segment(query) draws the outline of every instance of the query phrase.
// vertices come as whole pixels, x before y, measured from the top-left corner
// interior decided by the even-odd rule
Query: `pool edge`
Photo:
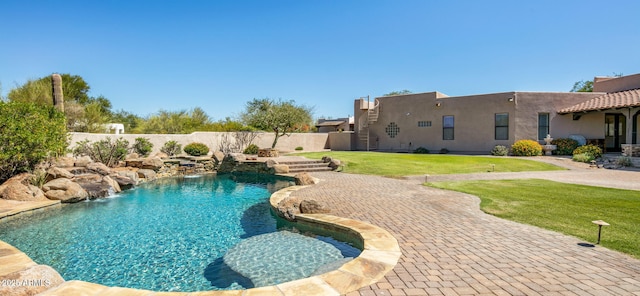
[[[80,294],[103,295],[207,295],[211,296],[230,295],[242,295],[246,296],[257,295],[343,295],[375,283],[395,267],[401,255],[400,247],[396,239],[386,230],[374,225],[362,221],[325,214],[300,214],[295,217],[300,222],[314,225],[335,231],[353,235],[362,242],[363,249],[360,255],[337,269],[323,274],[270,286],[241,290],[186,292],[156,292],[148,290],[107,286],[88,282],[75,280],[67,281],[42,291],[37,295],[59,295]],[[0,261],[13,263],[0,265],[0,280],[36,265],[27,255],[0,239],[0,251],[4,248],[13,250],[10,253],[0,252]],[[296,185],[285,188],[273,193],[270,198],[270,205],[274,209],[279,202],[298,190],[308,187]],[[19,260],[12,260],[18,254]]]

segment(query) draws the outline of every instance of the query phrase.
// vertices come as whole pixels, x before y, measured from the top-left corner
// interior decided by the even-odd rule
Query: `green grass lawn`
[[[536,179],[526,180],[507,180],[444,182],[428,183],[429,186],[468,193],[480,197],[481,201],[480,207],[486,213],[510,220],[537,226],[577,237],[592,243],[597,242],[597,226],[590,222],[594,220],[604,220],[612,225],[603,227],[601,245],[640,258],[640,193],[637,191],[568,184]]]
[[[340,160],[344,165],[343,172],[361,174],[377,175],[393,177],[426,174],[451,174],[478,173],[491,171],[500,172],[539,171],[556,170],[562,170],[563,168],[548,164],[523,158],[480,156],[446,155],[440,154],[419,154],[397,153],[339,151],[335,152],[326,152],[297,153],[292,155],[298,155],[313,159],[320,159],[325,155]]]

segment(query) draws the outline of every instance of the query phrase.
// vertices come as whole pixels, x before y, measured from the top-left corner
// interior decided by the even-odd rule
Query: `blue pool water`
[[[314,272],[334,263],[359,254],[359,250],[328,237],[316,236],[312,239],[286,227],[278,227],[286,224],[272,215],[268,202],[271,192],[290,185],[288,181],[254,176],[212,176],[191,178],[173,178],[160,180],[123,193],[112,198],[67,205],[0,221],[0,239],[17,247],[38,263],[52,266],[67,280],[83,280],[107,285],[165,291],[190,291],[249,288],[279,283],[309,276]],[[224,257],[232,249],[230,256]]]

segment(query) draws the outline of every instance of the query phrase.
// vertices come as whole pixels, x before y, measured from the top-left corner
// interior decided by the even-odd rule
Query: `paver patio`
[[[483,213],[479,208],[479,198],[470,195],[421,186],[415,179],[401,180],[380,177],[328,172],[314,174],[322,183],[295,192],[293,196],[308,197],[327,203],[333,210],[334,215],[365,221],[386,229],[396,237],[403,253],[397,266],[377,283],[348,295],[640,295],[640,261],[627,255],[600,247],[591,248],[579,246],[584,240],[554,232],[497,218]],[[638,183],[640,172],[630,173],[623,176]],[[593,174],[620,173],[615,171],[600,169]],[[581,180],[589,179],[584,172],[575,172]],[[593,180],[602,180],[602,176],[592,175]]]

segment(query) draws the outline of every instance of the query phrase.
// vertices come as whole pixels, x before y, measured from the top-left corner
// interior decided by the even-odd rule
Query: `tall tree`
[[[290,135],[292,132],[299,131],[301,127],[310,123],[312,119],[312,109],[302,105],[296,105],[295,101],[291,100],[287,101],[268,99],[270,98],[260,99],[254,99],[247,103],[245,112],[241,116],[243,121],[248,125],[260,130],[273,132],[275,136],[271,148],[275,148],[280,137],[286,135]]]
[[[572,89],[571,88],[570,92],[593,92],[593,81],[589,81],[581,80],[582,81],[575,82]]]

